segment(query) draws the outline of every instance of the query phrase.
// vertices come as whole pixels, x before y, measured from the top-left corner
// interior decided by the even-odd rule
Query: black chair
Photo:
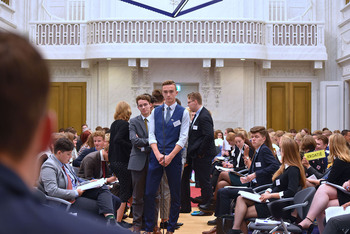
[[[248,226],[249,229],[255,231],[252,233],[256,233],[265,232],[272,233],[276,231],[281,231],[286,234],[291,232],[296,233],[301,233],[303,230],[296,225],[292,224],[288,225],[284,222],[290,217],[290,212],[296,208],[298,215],[301,219],[305,218],[311,205],[312,200],[316,191],[315,187],[310,187],[297,192],[293,198],[289,198],[281,199],[268,203],[268,207],[273,219],[281,222],[278,226],[270,225],[258,225],[253,222],[251,222]]]

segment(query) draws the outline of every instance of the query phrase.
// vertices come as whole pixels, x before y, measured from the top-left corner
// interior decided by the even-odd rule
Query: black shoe
[[[182,225],[183,227],[183,223],[181,223],[177,222],[176,225],[177,226],[181,227]]]
[[[160,224],[160,228],[163,229],[167,229],[167,228],[169,224],[169,222],[167,221],[165,222],[161,222]],[[182,223],[176,223],[176,224],[174,229],[178,229],[184,224],[181,225],[177,225]]]
[[[194,198],[190,197],[191,202],[196,203],[203,204],[204,201],[203,201],[202,197],[198,196],[200,197],[196,197]]]
[[[118,225],[115,219],[111,218],[112,219],[107,219],[107,221],[106,225],[109,226],[118,226]]]
[[[209,220],[207,223],[208,225],[213,226],[217,225],[217,218],[213,219],[215,220]]]
[[[181,213],[191,213],[191,208],[189,209],[182,209],[181,207],[180,212]]]
[[[128,229],[132,227],[132,224],[130,224],[124,221],[120,221],[122,222],[116,222],[122,227]]]
[[[242,233],[241,230],[235,229],[231,229],[226,233],[229,234],[241,234]]]
[[[201,211],[206,212],[215,212],[215,203],[210,202],[203,205],[200,205],[198,206]]]

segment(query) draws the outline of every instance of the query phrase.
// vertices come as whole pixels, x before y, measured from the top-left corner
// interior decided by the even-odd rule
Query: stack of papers
[[[267,219],[256,219],[255,222],[256,225],[278,225],[282,222],[273,220]]]

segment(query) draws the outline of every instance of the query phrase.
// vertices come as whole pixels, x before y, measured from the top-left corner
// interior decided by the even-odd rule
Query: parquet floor
[[[177,234],[201,234],[203,230],[204,231],[210,230],[213,226],[209,226],[207,225],[207,221],[215,218],[214,215],[210,216],[193,216],[192,217],[190,213],[180,213],[179,220],[177,221],[185,224],[174,232]],[[133,223],[131,218],[128,218],[124,220],[129,223]],[[192,212],[198,210],[198,207],[192,207]],[[166,230],[163,232],[166,233]]]

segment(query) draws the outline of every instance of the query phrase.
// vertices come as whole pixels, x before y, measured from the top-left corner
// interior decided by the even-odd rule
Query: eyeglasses
[[[146,107],[150,104],[148,104],[144,103],[146,104],[141,105],[143,104],[138,105],[138,108]]]

